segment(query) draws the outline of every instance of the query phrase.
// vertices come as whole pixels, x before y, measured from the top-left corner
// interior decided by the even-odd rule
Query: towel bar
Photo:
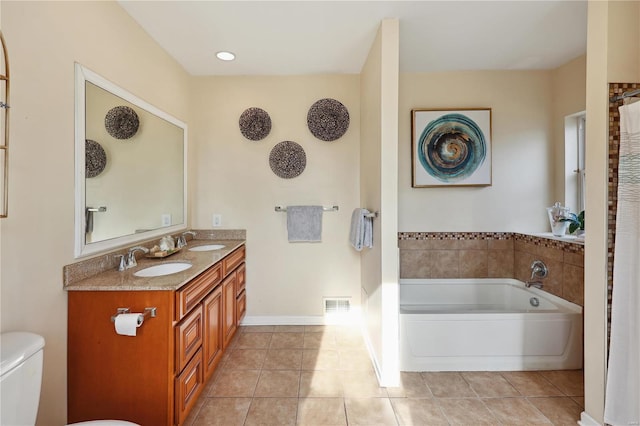
[[[337,211],[339,210],[339,206],[335,205],[331,207],[323,207],[323,211]],[[275,211],[278,212],[286,212],[288,208],[280,206],[275,206]]]

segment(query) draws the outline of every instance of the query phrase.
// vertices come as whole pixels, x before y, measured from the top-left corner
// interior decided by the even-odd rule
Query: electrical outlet
[[[220,214],[213,214],[213,227],[218,227],[222,226],[222,215]]]
[[[171,214],[162,214],[161,217],[162,226],[164,227],[172,225],[171,224]]]

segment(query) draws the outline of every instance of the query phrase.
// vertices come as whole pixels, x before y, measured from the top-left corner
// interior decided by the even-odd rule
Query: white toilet
[[[27,332],[8,332],[0,334],[0,426],[31,426],[35,424],[38,408],[42,376],[44,339],[39,335]],[[132,422],[113,420],[99,420],[93,421],[74,423],[73,426],[140,426]]]

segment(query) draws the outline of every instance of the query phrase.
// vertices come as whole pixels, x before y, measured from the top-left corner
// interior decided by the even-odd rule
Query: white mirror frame
[[[187,223],[187,124],[162,111],[104,78],[80,64],[76,63],[75,68],[75,252],[75,258],[78,258],[114,249],[170,233],[174,233],[186,229]],[[85,141],[86,137],[85,114],[85,84],[88,81],[113,94],[183,129],[184,134],[183,171],[183,219],[182,223],[177,224],[139,233],[132,234],[86,244],[85,227]]]

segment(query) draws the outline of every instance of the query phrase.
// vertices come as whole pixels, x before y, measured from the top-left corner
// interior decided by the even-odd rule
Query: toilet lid
[[[95,421],[90,421],[75,423],[66,426],[141,426],[132,422],[117,420],[93,420]]]
[[[0,335],[0,377],[4,375],[22,363],[44,347],[45,342],[43,336],[28,332],[5,332]]]

